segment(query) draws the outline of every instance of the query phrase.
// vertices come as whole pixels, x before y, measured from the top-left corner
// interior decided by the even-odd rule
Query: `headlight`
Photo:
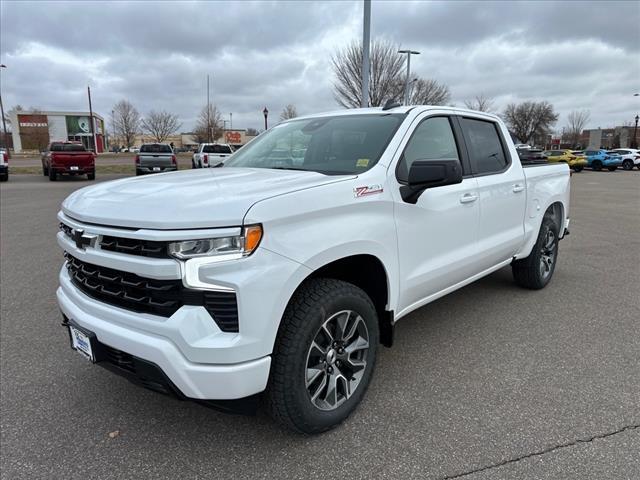
[[[236,236],[206,239],[188,240],[170,243],[168,247],[169,254],[178,259],[186,259],[202,257],[234,254],[244,256],[250,255],[258,246],[262,237],[262,229],[261,225],[253,225],[251,226],[243,227],[241,234]]]

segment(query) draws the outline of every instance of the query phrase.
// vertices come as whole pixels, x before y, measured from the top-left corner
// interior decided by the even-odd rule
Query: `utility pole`
[[[232,118],[232,112],[229,113],[230,117],[230,127],[231,131],[233,129]]]
[[[421,53],[417,51],[407,50],[399,50],[398,53],[407,54],[407,59],[406,76],[404,96],[404,104],[405,106],[409,104],[410,73],[410,63],[411,55],[417,55]]]
[[[362,75],[361,108],[367,108],[369,105],[369,87],[370,65],[370,28],[371,6],[371,0],[364,0],[363,34],[363,52]]]
[[[90,86],[87,87],[88,95],[89,108],[90,116],[90,120],[91,132],[93,140],[93,151],[98,154],[97,149],[96,137],[95,128],[92,107],[91,97]]]
[[[0,95],[0,113],[2,117],[3,133],[3,145],[6,149],[7,153],[8,156],[9,154],[9,150],[7,136],[6,122],[5,117],[1,94]],[[7,68],[5,64],[0,64],[0,70],[3,68]],[[1,86],[1,82],[0,80],[0,84]]]

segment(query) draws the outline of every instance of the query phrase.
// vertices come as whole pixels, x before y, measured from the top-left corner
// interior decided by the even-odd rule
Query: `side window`
[[[460,159],[455,139],[449,118],[445,117],[432,117],[421,122],[416,128],[406,146],[397,168],[397,177],[399,181],[404,182],[408,181],[408,173],[411,166],[416,160],[429,160]]]
[[[467,118],[461,118],[460,122],[465,133],[465,137],[467,141],[467,147],[472,164],[475,168],[477,174],[487,174],[500,172],[505,169],[508,163],[500,137],[497,130],[497,126],[494,122]]]

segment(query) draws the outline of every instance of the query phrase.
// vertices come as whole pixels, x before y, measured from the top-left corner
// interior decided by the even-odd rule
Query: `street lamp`
[[[633,148],[636,149],[638,148],[637,137],[637,133],[638,123],[640,118],[637,114],[635,117],[634,137],[633,144],[634,145]]]
[[[405,54],[406,52],[407,56],[406,79],[405,83],[404,102],[404,106],[408,105],[409,101],[409,94],[410,80],[409,82],[410,74],[410,59],[412,54],[417,55],[421,53],[417,51],[407,50],[399,50],[398,53]]]
[[[265,132],[268,128],[268,125],[267,120],[268,114],[269,112],[266,106],[265,107],[263,111],[264,118]]]

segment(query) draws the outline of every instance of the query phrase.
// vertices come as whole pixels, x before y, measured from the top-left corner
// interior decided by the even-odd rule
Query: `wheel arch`
[[[391,348],[393,341],[393,322],[394,312],[389,309],[391,288],[389,275],[383,263],[377,256],[370,254],[355,254],[333,260],[313,270],[297,287],[292,296],[302,287],[307,280],[314,278],[331,278],[348,282],[360,288],[369,296],[377,311],[380,334],[380,343]]]

